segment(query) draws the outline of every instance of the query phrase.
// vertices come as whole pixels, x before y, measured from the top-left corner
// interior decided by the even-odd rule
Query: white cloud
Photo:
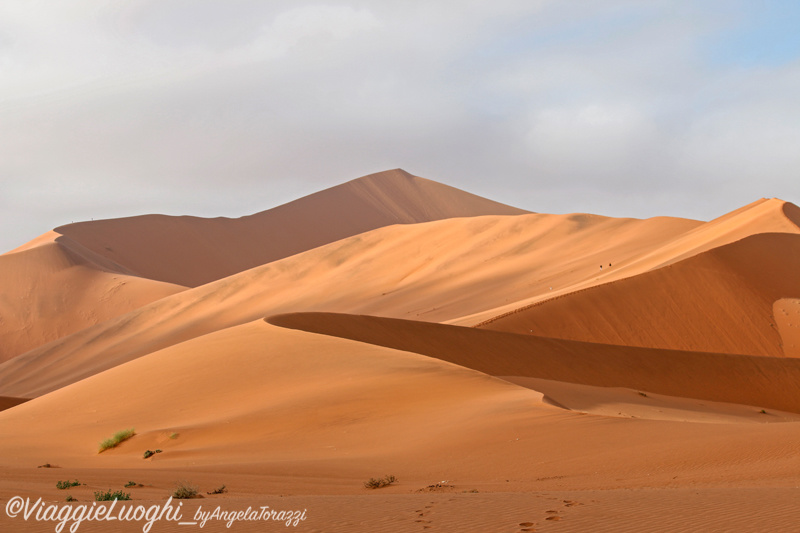
[[[718,35],[747,24],[746,3],[606,0],[601,2],[557,1],[434,2],[149,0],[129,3],[83,0],[71,2],[8,1],[0,4],[0,200],[4,205],[0,249],[8,249],[70,219],[152,212],[234,216],[260,210],[365,173],[398,167],[535,211],[581,211],[640,216],[670,214],[708,218],[768,194],[800,201],[797,146],[800,135],[800,61],[765,66],[715,62],[706,50]]]

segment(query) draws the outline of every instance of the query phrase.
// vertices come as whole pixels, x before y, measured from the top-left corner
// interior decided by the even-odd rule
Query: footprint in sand
[[[527,532],[531,532],[535,531],[534,524],[533,522],[523,522],[518,524],[521,526],[521,527],[520,531]]]
[[[418,517],[414,522],[421,524],[431,524],[433,521],[424,519],[428,515],[430,511],[434,506],[435,502],[430,502],[430,505],[425,505],[423,509],[418,509],[414,511]],[[429,525],[423,525],[423,529],[429,529],[432,527]]]

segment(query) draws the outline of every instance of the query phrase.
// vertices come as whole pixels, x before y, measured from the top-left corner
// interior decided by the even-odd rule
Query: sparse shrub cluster
[[[109,490],[105,492],[101,491],[95,492],[94,495],[96,501],[102,501],[125,500],[130,500],[131,498],[130,493],[125,493],[121,491],[116,491],[112,492],[109,488]]]
[[[135,432],[134,427],[129,429],[123,430],[116,433],[110,438],[102,441],[99,446],[99,453],[111,448],[115,447],[124,441],[134,436]]]
[[[224,485],[222,485],[222,486],[218,488],[211,491],[212,492],[207,492],[207,494],[221,494],[227,492],[226,486]]]
[[[365,487],[371,489],[375,489],[384,487],[396,482],[397,480],[394,475],[387,475],[382,478],[371,478],[363,484]]]
[[[67,480],[68,481],[58,481],[56,484],[56,488],[61,490],[68,489],[71,487],[80,485],[80,482],[76,480],[75,481],[71,481]]]
[[[197,497],[199,490],[197,486],[191,485],[185,482],[180,482],[176,488],[173,492],[173,498],[178,499],[189,499]]]
[[[146,459],[158,453],[162,453],[162,450],[158,449],[154,451],[150,450],[146,450],[143,455],[143,458]]]

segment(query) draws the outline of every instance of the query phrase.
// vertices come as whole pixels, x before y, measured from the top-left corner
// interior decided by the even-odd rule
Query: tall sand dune
[[[793,204],[776,198],[758,200],[703,224],[673,239],[658,249],[648,254],[643,254],[640,260],[658,266],[664,266],[684,259],[710,249],[732,243],[749,236],[761,233],[787,233],[800,234],[800,208]]]
[[[183,291],[184,287],[134,276],[126,269],[91,251],[66,237],[50,232],[24,247],[0,256],[0,363],[39,346],[128,312],[156,300]]]
[[[0,367],[0,394],[28,397],[39,395],[153,351],[205,334],[274,314],[297,311],[329,311],[371,314],[436,321],[472,321],[475,314],[530,297],[546,298],[580,284],[601,282],[596,264],[610,255],[622,261],[696,225],[693,221],[665,218],[644,220],[607,218],[588,215],[487,216],[381,228],[247,271],[163,299],[31,351]]]
[[[391,224],[409,224],[458,217],[523,214],[528,212],[508,206],[396,169],[366,176],[310,195],[263,212],[235,219],[223,218],[208,219],[188,216],[151,215],[76,223],[56,228],[57,233],[67,236],[91,250],[125,267],[139,276],[185,286],[194,287],[351,236]]]
[[[0,413],[0,466],[33,470],[44,462],[71,469],[118,471],[114,479],[152,479],[158,471],[170,470],[173,477],[217,472],[216,479],[245,474],[263,479],[325,479],[325,485],[308,490],[364,493],[363,480],[392,473],[402,481],[381,494],[414,492],[435,484],[454,485],[457,491],[473,488],[472,483],[492,484],[494,490],[569,487],[573,489],[673,486],[678,475],[683,485],[704,486],[793,483],[799,473],[793,443],[800,434],[798,424],[696,424],[601,417],[569,412],[542,403],[541,394],[450,363],[411,353],[338,338],[278,328],[259,321],[203,336],[149,355]],[[98,455],[98,443],[116,431],[135,427],[136,435],[115,448]],[[481,337],[512,335],[422,323],[422,328],[441,330],[463,329]],[[145,462],[143,451],[158,448],[163,451]]]
[[[800,233],[800,208],[788,202],[773,198],[759,200],[708,222],[698,223],[680,234],[665,235],[652,241],[658,246],[643,246],[635,256],[620,257],[613,252],[613,240],[609,239],[609,251],[602,255],[597,278],[571,285],[568,290],[554,292],[551,297],[622,279],[660,268],[750,236],[762,233]],[[480,313],[460,323],[478,324],[515,311],[523,307],[536,304],[547,298],[537,296]]]
[[[537,378],[602,387],[621,387],[673,396],[772,408],[795,413],[800,412],[800,360],[794,359],[656,349],[593,343],[388,318],[328,313],[295,313],[270,317],[266,320],[274,325],[340,337],[426,355],[495,376],[513,376]]]
[[[784,348],[794,342],[784,343],[774,315],[775,302],[783,299],[800,297],[800,235],[785,233],[755,234],[736,242],[719,247],[662,268],[633,277],[555,298],[485,322],[480,327],[502,331],[531,334],[600,343],[658,348],[775,356],[787,356],[796,353]],[[785,334],[789,340],[788,325]]]

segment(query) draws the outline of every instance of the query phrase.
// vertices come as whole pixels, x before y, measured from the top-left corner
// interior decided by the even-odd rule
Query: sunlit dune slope
[[[36,396],[140,356],[196,336],[282,312],[303,311],[328,311],[362,313],[437,321],[456,320],[524,298],[547,297],[577,284],[601,282],[596,265],[610,254],[622,261],[698,224],[680,219],[659,218],[646,220],[616,219],[586,215],[533,215],[487,216],[381,228],[256,268],[149,304],[119,317],[31,351],[0,367],[0,393],[15,396]]]
[[[509,409],[516,412],[539,405],[539,395],[476,372],[415,354],[271,326],[259,320],[167,348],[0,413],[0,429],[5,437],[0,445],[0,457],[19,463],[39,461],[42,456],[60,464],[103,467],[142,466],[142,451],[160,447],[165,452],[152,461],[153,465],[223,464],[250,461],[307,460],[394,453],[408,447],[429,447],[445,433],[461,434],[474,423],[485,424]],[[98,443],[115,432],[134,427],[138,436],[115,449],[98,455]],[[42,426],[61,435],[57,442],[40,436]],[[168,439],[172,433],[179,433],[179,439]]]
[[[0,363],[41,345],[122,314],[169,295],[182,291],[184,287],[132,276],[125,268],[115,264],[66,237],[50,232],[23,247],[0,256]]]
[[[152,354],[0,413],[0,465],[33,468],[47,461],[65,468],[131,469],[137,472],[171,469],[178,473],[220,467],[254,474],[325,479],[328,485],[361,494],[366,478],[391,472],[402,481],[395,491],[404,492],[445,480],[467,490],[474,481],[499,485],[507,479],[527,488],[566,481],[573,488],[669,486],[679,474],[683,483],[697,485],[780,483],[792,483],[799,471],[792,445],[800,433],[798,424],[698,424],[599,417],[574,413],[543,404],[538,393],[448,363],[414,354],[331,337],[277,328],[260,321],[207,335]],[[98,443],[116,431],[134,427],[137,435],[113,449],[98,455]],[[145,462],[141,453],[149,448],[163,451]],[[508,334],[467,330],[484,337]],[[42,427],[59,439],[44,438]],[[425,323],[424,328],[448,328]]]
[[[611,344],[773,356],[793,355],[784,351],[784,343],[774,315],[774,303],[781,299],[800,297],[800,235],[771,233],[754,235],[638,276],[562,296],[497,318],[480,326],[489,329]]]
[[[597,278],[569,287],[569,291],[555,292],[552,296],[587,288],[603,282],[614,281],[666,266],[720,246],[726,245],[750,236],[762,233],[781,233],[800,234],[800,208],[790,203],[775,198],[759,200],[705,223],[698,223],[693,227],[687,227],[687,231],[658,240],[657,246],[643,246],[637,255],[619,258],[613,251],[613,241],[609,241],[609,251],[597,258],[601,259]],[[517,310],[522,307],[540,302],[543,298],[535,297],[477,314],[468,321],[461,322],[475,325]]]
[[[741,239],[758,233],[787,233],[800,234],[800,208],[793,204],[776,198],[758,200],[703,224],[670,241],[652,253],[642,255],[641,260],[661,266],[679,261],[688,257]]]
[[[495,376],[522,376],[604,387],[621,387],[673,396],[742,404],[800,413],[800,360],[792,359],[640,348],[573,341],[447,325],[377,317],[326,313],[296,313],[269,317],[268,322],[274,325],[340,337],[427,355]]]
[[[127,268],[139,276],[194,287],[270,262],[387,225],[416,223],[458,217],[522,214],[526,211],[501,204],[397,169],[370,175],[327,189],[260,213],[235,219],[153,215],[76,223],[56,228],[56,232],[67,236],[93,251]]]

